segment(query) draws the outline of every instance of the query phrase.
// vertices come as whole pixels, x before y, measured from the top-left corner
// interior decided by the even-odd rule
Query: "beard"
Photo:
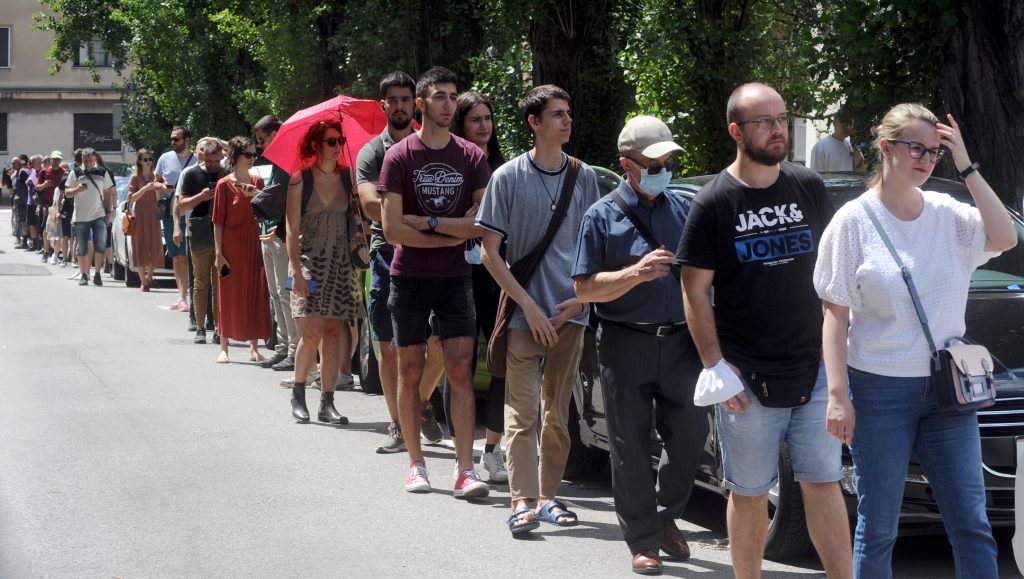
[[[403,120],[396,120],[392,118],[388,118],[388,123],[391,127],[397,131],[403,131],[410,125],[412,120],[411,116],[406,115]]]
[[[778,153],[771,152],[768,148],[758,146],[748,137],[745,134],[743,138],[744,150],[746,156],[756,163],[768,166],[773,166],[778,164],[787,157],[788,141],[784,137],[782,151]]]

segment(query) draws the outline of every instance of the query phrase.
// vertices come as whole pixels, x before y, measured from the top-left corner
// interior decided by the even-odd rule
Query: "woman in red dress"
[[[138,149],[134,174],[130,180],[128,188],[129,193],[128,200],[133,203],[132,213],[136,220],[135,233],[131,236],[132,250],[132,260],[139,273],[141,280],[141,291],[146,292],[155,287],[154,270],[164,265],[164,252],[160,222],[157,216],[157,199],[164,190],[163,184],[158,182],[154,173],[154,161],[152,152],[146,148]]]
[[[259,228],[250,201],[263,187],[262,178],[249,173],[256,155],[254,142],[248,137],[238,136],[229,141],[228,152],[233,172],[217,182],[214,198],[213,220],[219,296],[217,307],[217,320],[221,337],[219,363],[228,363],[228,340],[248,341],[250,346],[250,361],[261,362],[257,341],[261,338],[268,338],[271,333],[269,298],[259,238]]]

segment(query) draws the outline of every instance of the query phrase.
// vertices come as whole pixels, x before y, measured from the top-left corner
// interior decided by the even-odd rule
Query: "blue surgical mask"
[[[481,245],[473,242],[469,242],[470,248],[464,251],[465,259],[466,262],[473,265],[482,265]]]
[[[647,169],[641,169],[641,177],[639,183],[640,187],[646,192],[651,195],[657,196],[663,193],[670,182],[672,178],[672,172],[664,169],[655,175],[648,175]]]

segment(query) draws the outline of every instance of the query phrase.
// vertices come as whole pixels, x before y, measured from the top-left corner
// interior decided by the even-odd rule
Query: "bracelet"
[[[981,164],[977,162],[973,162],[964,170],[959,172],[960,179],[965,179],[971,174],[978,170]]]

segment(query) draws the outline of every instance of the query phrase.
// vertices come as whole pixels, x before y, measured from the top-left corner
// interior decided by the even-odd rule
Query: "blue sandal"
[[[535,514],[538,520],[560,527],[571,527],[579,525],[577,514],[567,509],[564,503],[555,499],[551,499]],[[558,521],[563,517],[568,517],[572,519],[568,521]],[[552,512],[553,508],[559,508],[561,511]]]
[[[507,519],[507,525],[512,535],[528,532],[539,527],[540,523],[536,518],[527,521],[525,515],[531,514],[532,510],[527,507],[521,507],[513,512]]]

